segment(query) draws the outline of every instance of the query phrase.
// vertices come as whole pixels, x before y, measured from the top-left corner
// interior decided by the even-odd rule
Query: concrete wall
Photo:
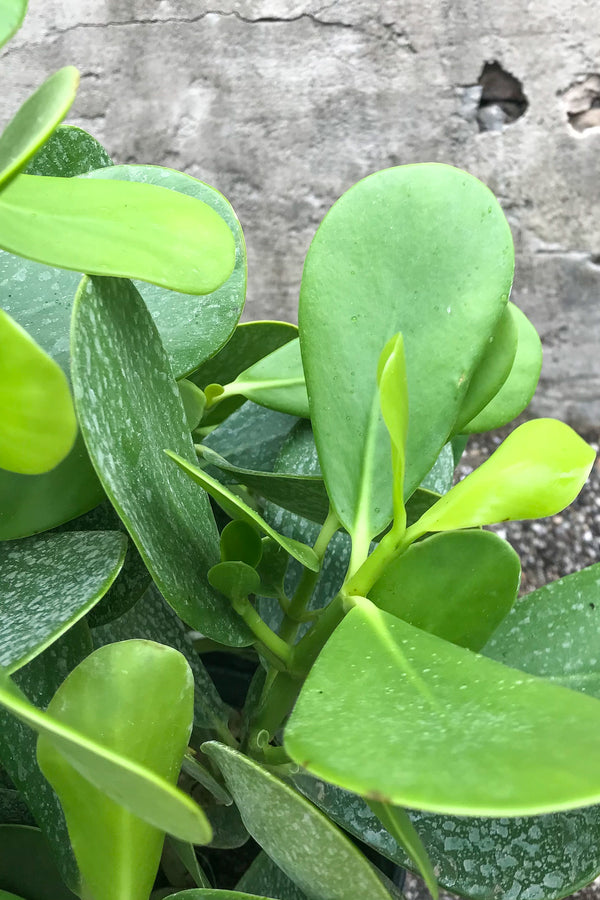
[[[248,240],[250,273],[248,316],[294,317],[303,258],[317,224],[333,201],[356,180],[381,167],[416,161],[443,161],[463,167],[487,182],[500,199],[513,227],[518,260],[514,297],[542,332],[546,361],[535,411],[562,415],[577,424],[600,424],[600,79],[600,30],[596,0],[428,0],[364,0],[220,0],[214,5],[193,0],[32,0],[25,27],[0,58],[3,120],[52,69],[72,62],[82,73],[81,90],[69,120],[84,126],[102,141],[117,162],[151,162],[176,167],[215,185],[229,197],[240,217]]]

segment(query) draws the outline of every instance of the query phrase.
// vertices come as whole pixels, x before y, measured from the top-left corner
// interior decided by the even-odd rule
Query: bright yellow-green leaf
[[[532,519],[556,514],[570,504],[576,497],[587,479],[595,458],[595,451],[566,424],[554,419],[537,419],[525,423],[515,429],[486,462],[456,485],[424,514],[406,534],[412,540],[427,532],[452,530],[512,520]]]
[[[0,247],[12,253],[53,266],[94,275],[110,275],[137,278],[184,293],[205,294],[216,290],[228,279],[235,265],[235,243],[233,235],[225,221],[207,204],[195,198],[154,185],[122,181],[18,175],[0,192]]]
[[[0,5],[0,47],[10,40],[20,27],[24,18],[27,7],[27,0],[1,0]]]
[[[79,83],[79,73],[74,67],[68,66],[51,75],[24,103],[0,135],[0,186],[26,165],[26,164],[60,123],[69,109],[75,97]]]
[[[404,504],[404,482],[409,403],[403,334],[397,333],[386,345],[380,357],[377,376],[382,414],[392,442],[392,462],[394,509],[394,527],[403,530],[406,523],[406,514]]]
[[[69,453],[75,441],[77,426],[67,379],[62,370],[29,336],[8,314],[0,309],[0,345],[2,349],[0,356],[0,467],[10,471],[29,475],[38,474],[51,470]]]

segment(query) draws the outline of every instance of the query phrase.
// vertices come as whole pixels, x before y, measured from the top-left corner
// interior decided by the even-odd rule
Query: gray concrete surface
[[[317,224],[331,203],[356,180],[381,167],[416,161],[442,161],[461,166],[484,180],[498,194],[513,228],[518,260],[514,297],[542,332],[546,362],[535,411],[560,415],[581,427],[600,424],[600,32],[596,0],[504,0],[380,0],[221,0],[214,4],[188,0],[32,0],[25,27],[0,58],[3,121],[48,72],[72,62],[83,74],[80,92],[69,120],[95,133],[118,162],[149,162],[177,167],[218,187],[231,199],[246,230],[251,271],[247,317],[294,317],[303,258]]]

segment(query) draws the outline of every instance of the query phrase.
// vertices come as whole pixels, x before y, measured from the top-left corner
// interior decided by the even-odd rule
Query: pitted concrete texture
[[[181,169],[218,187],[232,201],[244,226],[249,250],[249,292],[247,316],[294,318],[304,255],[317,225],[333,201],[356,180],[380,168],[415,161],[442,161],[463,167],[486,182],[499,197],[513,228],[518,256],[514,298],[539,328],[547,352],[535,412],[563,416],[575,424],[595,426],[600,422],[600,33],[595,0],[547,0],[543,4],[490,0],[315,0],[220,0],[216,6],[197,0],[31,0],[26,25],[0,57],[3,121],[48,73],[67,62],[81,69],[82,85],[69,120],[88,129],[103,142],[116,161],[164,164]]]

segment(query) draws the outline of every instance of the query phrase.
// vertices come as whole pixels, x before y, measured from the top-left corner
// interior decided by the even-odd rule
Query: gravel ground
[[[588,482],[575,502],[560,514],[540,521],[505,523],[492,529],[510,542],[520,556],[522,565],[521,595],[527,593],[549,582],[600,561],[600,459],[597,459]],[[457,471],[459,479],[468,474],[488,457],[515,426],[511,425],[504,429],[471,438]],[[407,900],[425,900],[429,895],[420,878],[407,873],[404,891]],[[600,877],[594,882],[573,896],[581,900],[600,900]],[[598,452],[600,445],[600,429],[581,434]],[[454,900],[454,895],[441,891],[439,900]]]

